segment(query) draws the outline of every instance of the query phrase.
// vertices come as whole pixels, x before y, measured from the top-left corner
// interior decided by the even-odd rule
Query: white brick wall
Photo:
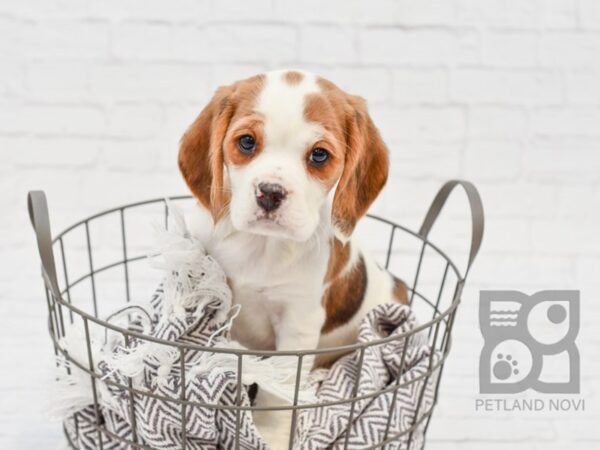
[[[440,403],[430,431],[429,449],[593,449],[600,447],[600,363],[598,334],[600,270],[600,2],[596,0],[343,0],[293,2],[270,0],[103,0],[31,0],[0,2],[0,211],[0,286],[0,346],[3,362],[0,372],[0,449],[54,448],[60,441],[60,427],[47,421],[42,410],[51,364],[51,345],[44,332],[44,308],[32,233],[26,216],[25,193],[32,188],[47,190],[55,230],[103,208],[130,201],[186,191],[176,169],[177,140],[216,86],[269,68],[299,67],[320,73],[368,100],[374,117],[392,151],[392,177],[375,210],[416,228],[429,201],[443,180],[463,176],[477,183],[485,202],[488,224],[484,246],[473,271],[456,326],[456,338],[443,383]],[[582,325],[579,337],[586,413],[548,415],[475,413],[478,353],[482,342],[477,326],[477,295],[480,288],[510,288],[531,291],[557,287],[582,289]],[[433,237],[456,255],[465,246],[466,217],[464,199],[456,196]]]

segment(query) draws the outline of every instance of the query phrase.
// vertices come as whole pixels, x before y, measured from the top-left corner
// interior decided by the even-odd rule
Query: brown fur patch
[[[346,323],[357,313],[361,306],[364,298],[368,281],[366,267],[363,257],[360,255],[358,260],[352,268],[343,272],[338,276],[332,280],[323,297],[323,303],[325,307],[326,315],[326,319],[321,329],[321,333],[327,333],[340,326]]]
[[[394,285],[392,295],[399,303],[406,304],[408,303],[408,289],[406,283],[400,279],[390,274],[392,278]]]
[[[257,97],[261,90],[264,82],[264,75],[258,75],[237,82],[229,86],[220,87],[212,98],[186,132],[181,140],[178,163],[182,174],[191,191],[205,207],[209,209],[216,221],[225,213],[229,201],[229,194],[223,178],[224,150],[224,142],[231,124],[242,118],[251,114]]]
[[[304,108],[304,116],[307,121],[319,124],[324,131],[324,135],[320,141],[315,143],[307,150],[306,159],[306,168],[309,174],[321,182],[327,190],[331,189],[339,178],[342,172],[345,151],[344,136],[344,131],[337,112],[335,99],[321,93],[311,93],[306,96]],[[309,158],[310,152],[315,148],[322,148],[328,151],[330,155],[329,159],[322,167],[316,167],[309,162]]]
[[[264,147],[264,124],[261,117],[256,114],[252,114],[231,124],[224,142],[223,147],[226,162],[235,166],[239,166],[247,164],[261,152]],[[253,154],[249,155],[241,152],[238,146],[239,139],[245,135],[250,135],[255,138],[256,148]]]
[[[343,156],[344,150],[343,146],[345,142],[344,135],[343,118],[338,108],[343,107],[340,103],[340,99],[318,92],[320,93],[311,93],[306,95],[304,109],[304,116],[307,121],[318,123],[328,132],[332,134],[332,137],[335,141],[331,144],[337,144],[343,147],[338,149]]]
[[[324,166],[315,170],[309,169],[313,175],[320,179],[329,187],[332,179],[339,182],[334,198],[332,215],[334,223],[344,234],[350,235],[359,219],[363,216],[386,183],[388,172],[388,150],[368,113],[365,101],[361,98],[347,94],[330,81],[320,78],[316,81],[321,89],[320,93],[307,96],[305,115],[307,120],[319,123],[325,128],[328,143],[331,147],[333,156],[332,160]]]
[[[291,85],[295,85],[299,84],[303,80],[304,76],[303,74],[297,71],[288,71],[283,74],[283,78],[287,83]]]
[[[210,210],[215,218],[219,217],[226,201],[223,185],[223,179],[222,168],[223,164],[222,153],[220,148],[232,114],[229,98],[232,92],[232,87],[222,87],[217,90],[210,103],[203,110],[181,139],[179,155],[179,166],[182,174],[192,192],[204,206]]]
[[[339,276],[348,263],[351,251],[351,243],[349,242],[345,244],[337,239],[333,239],[332,241],[327,271],[325,278],[326,283],[330,282],[334,279]]]

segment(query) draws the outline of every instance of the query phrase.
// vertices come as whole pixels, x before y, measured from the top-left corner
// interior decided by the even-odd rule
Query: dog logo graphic
[[[480,298],[479,321],[484,340],[484,345],[480,357],[480,392],[494,394],[514,394],[530,389],[543,393],[580,393],[579,351],[574,343],[580,326],[579,291],[565,290],[539,291],[532,296],[516,291],[481,291]]]

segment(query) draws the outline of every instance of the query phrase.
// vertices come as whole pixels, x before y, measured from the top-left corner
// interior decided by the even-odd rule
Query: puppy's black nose
[[[277,209],[285,198],[287,194],[286,190],[279,184],[275,183],[270,183],[262,182],[258,184],[258,191],[256,197],[257,204],[264,210],[267,212]]]

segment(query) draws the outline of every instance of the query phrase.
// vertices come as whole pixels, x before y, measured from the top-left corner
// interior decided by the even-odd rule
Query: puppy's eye
[[[238,147],[241,152],[245,154],[253,154],[256,149],[256,142],[254,138],[250,135],[242,135],[238,140]]]
[[[330,156],[328,151],[322,148],[316,148],[312,150],[309,156],[309,160],[312,165],[319,167],[325,164],[329,157]]]

